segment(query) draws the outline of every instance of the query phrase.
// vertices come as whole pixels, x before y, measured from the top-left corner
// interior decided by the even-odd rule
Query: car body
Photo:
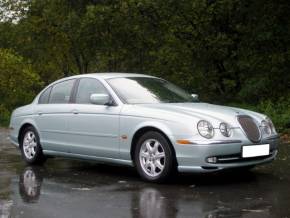
[[[151,76],[139,74],[111,73],[97,73],[73,76],[59,80],[49,85],[37,95],[32,103],[14,110],[11,116],[10,129],[10,139],[16,145],[21,147],[26,145],[21,138],[24,129],[30,127],[37,134],[43,155],[48,156],[60,156],[135,166],[134,153],[139,139],[146,133],[153,132],[152,138],[158,143],[163,140],[169,149],[161,147],[160,153],[168,154],[170,158],[167,163],[171,162],[179,172],[211,172],[231,168],[249,167],[272,161],[277,156],[278,140],[278,135],[270,119],[262,114],[247,110],[198,102],[193,98],[192,102],[184,91],[164,80]],[[143,149],[149,164],[157,160],[146,155],[151,152],[143,145]],[[29,150],[29,146],[29,133],[26,138],[28,152]],[[155,146],[154,142],[150,140],[149,145]],[[166,87],[159,89],[160,85]],[[164,139],[157,140],[159,136]],[[91,90],[97,90],[93,94]],[[140,156],[142,148],[140,144]]]

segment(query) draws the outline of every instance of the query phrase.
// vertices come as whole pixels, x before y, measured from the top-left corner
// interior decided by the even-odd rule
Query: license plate
[[[261,144],[263,145],[259,145],[243,146],[242,149],[242,157],[244,158],[253,157],[264,156],[269,155],[270,151],[270,145],[268,144]]]

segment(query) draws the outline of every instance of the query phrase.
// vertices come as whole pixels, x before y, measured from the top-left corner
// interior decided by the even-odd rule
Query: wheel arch
[[[17,137],[19,145],[20,145],[21,135],[22,137],[23,132],[26,128],[32,126],[38,133],[36,126],[33,122],[27,121],[25,122],[23,122],[20,127],[18,133],[18,137]]]
[[[141,127],[137,130],[136,130],[133,136],[131,141],[130,152],[130,156],[132,161],[134,162],[134,153],[136,148],[136,144],[137,144],[139,138],[147,132],[152,131],[158,132],[159,133],[164,136],[167,141],[169,144],[173,153],[175,160],[175,161],[177,165],[176,153],[175,149],[170,138],[165,132],[167,132],[158,127],[150,125]]]

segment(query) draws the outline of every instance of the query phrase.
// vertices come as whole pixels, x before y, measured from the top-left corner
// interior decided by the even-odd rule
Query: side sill
[[[119,164],[129,166],[133,166],[133,162],[131,160],[115,159],[113,158],[99,157],[87,155],[76,154],[63,152],[59,152],[47,150],[43,150],[43,152],[45,155],[58,156],[70,158],[81,159],[86,160],[90,160],[98,162],[103,162],[108,163]]]

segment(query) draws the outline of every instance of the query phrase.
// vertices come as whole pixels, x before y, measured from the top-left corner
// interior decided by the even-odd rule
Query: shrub
[[[0,103],[0,126],[8,126],[9,124],[10,112],[3,106],[5,105],[1,105]]]
[[[0,48],[0,125],[7,125],[8,123],[10,112],[16,107],[29,103],[32,99],[40,87],[41,83],[39,76],[33,70],[31,65],[25,60],[20,56],[16,54],[10,50]]]

